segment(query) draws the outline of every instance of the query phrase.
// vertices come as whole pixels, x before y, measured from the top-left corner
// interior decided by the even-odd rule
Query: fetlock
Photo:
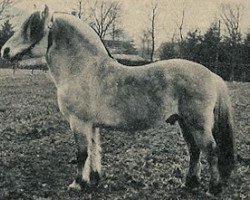
[[[96,187],[99,185],[100,179],[100,175],[97,171],[95,172],[92,171],[90,174],[90,180],[91,186]]]
[[[212,182],[210,182],[209,187],[209,193],[214,194],[212,195],[217,195],[221,193],[222,191],[222,186],[221,182],[216,183]]]
[[[191,189],[196,188],[200,186],[200,182],[198,177],[196,176],[188,176],[186,177],[186,181],[185,185],[186,187]]]

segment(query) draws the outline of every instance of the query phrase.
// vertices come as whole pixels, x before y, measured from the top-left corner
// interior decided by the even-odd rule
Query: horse
[[[57,89],[58,107],[69,123],[71,129],[74,134],[78,151],[77,156],[77,171],[75,180],[69,185],[69,189],[80,190],[92,183],[98,184],[101,176],[101,158],[100,131],[104,128],[111,128],[115,130],[130,131],[144,130],[157,127],[161,122],[168,122],[174,124],[177,120],[189,150],[190,162],[185,182],[185,186],[192,189],[199,186],[201,169],[200,158],[201,151],[205,153],[210,169],[209,194],[216,195],[222,193],[222,188],[230,176],[235,164],[235,152],[232,109],[226,83],[217,75],[202,65],[194,62],[182,59],[173,59],[156,62],[136,67],[131,67],[120,64],[110,55],[98,35],[88,24],[69,14],[55,13],[50,12],[47,5],[42,11],[33,12],[25,21],[20,28],[4,45],[1,50],[1,57],[10,60],[21,60],[25,54],[34,57],[40,57],[45,56],[49,67],[50,74]]]

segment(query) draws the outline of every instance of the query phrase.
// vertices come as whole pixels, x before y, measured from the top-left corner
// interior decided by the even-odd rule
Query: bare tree
[[[116,1],[117,2],[109,2],[101,1],[101,2],[96,0],[93,7],[91,7],[91,16],[93,20],[92,21],[90,24],[102,40],[104,39],[108,32],[109,31],[115,31],[116,27],[116,23],[119,17],[119,13],[121,9],[120,7],[120,3]]]
[[[172,43],[174,43],[178,44],[178,57],[183,58],[184,43],[183,28],[185,20],[185,8],[183,8],[181,14],[182,15],[176,14],[176,18],[174,20],[175,23],[177,28],[175,30],[172,37]]]
[[[234,7],[233,7],[229,4],[222,4],[221,7],[221,16],[222,20],[224,23],[226,27],[227,31],[229,35],[233,41],[233,42],[237,42],[237,40],[239,40],[241,34],[240,31],[240,26],[239,28],[240,22],[240,6],[238,5]]]
[[[183,31],[182,33],[183,29],[184,22],[185,16],[185,9],[182,10],[182,14],[181,21],[179,27],[179,31],[180,39],[178,43],[179,43],[179,57],[181,58],[184,56],[182,55],[183,53],[182,54],[184,46]]]
[[[111,31],[110,35],[111,35],[113,41],[117,39],[115,38],[122,38],[120,37],[124,36],[124,30],[120,28],[119,27],[119,19],[118,17],[115,19],[114,20],[111,26],[112,26],[110,30]]]
[[[182,33],[184,21],[185,15],[185,11],[183,8],[182,12],[182,16],[181,21],[179,28],[180,39],[182,43],[183,41],[183,33]]]
[[[82,17],[82,0],[78,0],[78,18],[81,19]]]
[[[73,11],[72,9],[71,14],[86,22],[89,22],[90,18],[90,13],[89,9],[90,5],[90,0],[75,0],[74,2]]]
[[[151,35],[151,30],[147,29],[148,30],[143,30],[143,33],[141,39],[142,46],[141,55],[142,57],[148,59],[151,51],[151,45],[152,41],[151,38],[152,40]]]
[[[149,11],[149,14],[150,12],[148,19],[147,26],[143,31],[142,38],[141,36],[142,50],[142,57],[143,57],[150,60],[152,62],[154,61],[155,45],[156,36],[155,38],[156,32],[156,24],[157,10],[158,4],[156,3],[153,4],[152,3]]]
[[[13,0],[1,0],[0,3],[0,17],[1,15],[0,20],[6,19],[5,18],[7,17],[9,16],[3,16],[3,14],[9,7],[10,9],[10,7],[13,2]]]
[[[150,61],[153,62],[154,60],[155,43],[155,27],[156,13],[158,4],[156,4],[158,3],[154,4],[152,10],[151,25],[151,36],[152,46],[151,50]]]
[[[215,66],[215,72],[218,73],[219,59],[219,55],[220,45],[221,33],[221,29],[220,31],[221,27],[221,22],[219,19],[218,24],[218,34],[217,32],[219,40],[217,44],[216,45],[216,51]]]
[[[1,1],[0,2],[0,16],[3,12],[12,2],[11,0],[3,0]]]
[[[234,73],[237,61],[237,59],[239,52],[239,44],[241,40],[240,21],[240,14],[241,6],[239,5],[233,6],[229,4],[221,4],[221,18],[226,28],[228,35],[228,37],[226,37],[226,40],[232,48],[230,48],[229,55],[230,53],[229,57],[232,59],[230,61],[231,65],[231,69],[230,80],[234,80]]]
[[[0,3],[0,20],[5,20],[3,19],[9,18],[12,16],[10,15],[5,13],[10,7],[14,2],[14,0],[1,0]],[[13,71],[13,75],[15,75],[16,66],[14,63],[12,66]],[[1,39],[3,39],[2,37]]]

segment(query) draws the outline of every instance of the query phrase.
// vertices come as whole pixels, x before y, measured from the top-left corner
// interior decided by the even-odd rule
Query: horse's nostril
[[[3,58],[9,58],[9,56],[10,48],[8,46],[6,49],[5,47],[3,54]]]

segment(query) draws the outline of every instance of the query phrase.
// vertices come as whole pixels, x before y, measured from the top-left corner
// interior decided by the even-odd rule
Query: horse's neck
[[[97,67],[101,63],[110,58],[103,44],[95,32],[87,25],[80,21],[74,22],[77,20],[71,17],[67,20],[60,18],[55,19],[54,24],[52,28],[51,33],[52,46],[49,48],[47,58],[48,56],[48,63],[53,77],[57,83],[76,75],[83,74],[90,67]]]

